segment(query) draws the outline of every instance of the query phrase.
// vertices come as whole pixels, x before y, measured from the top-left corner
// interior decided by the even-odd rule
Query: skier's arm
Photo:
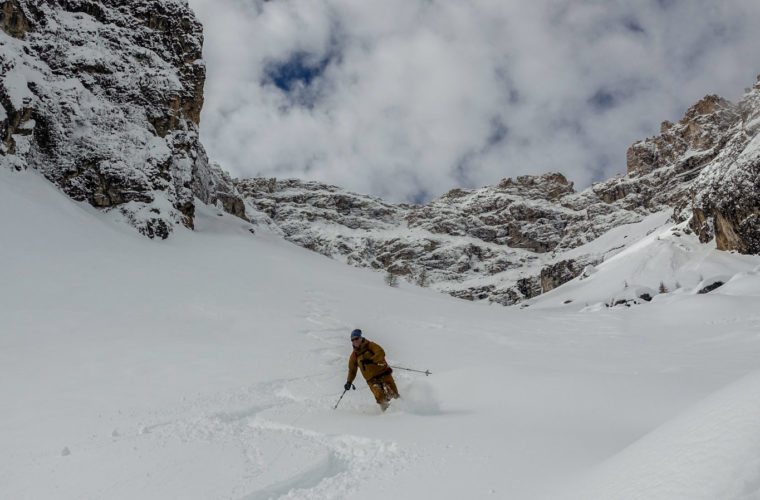
[[[347,382],[350,383],[354,380],[357,374],[358,364],[356,360],[356,355],[352,354],[349,359],[348,368],[349,368]]]

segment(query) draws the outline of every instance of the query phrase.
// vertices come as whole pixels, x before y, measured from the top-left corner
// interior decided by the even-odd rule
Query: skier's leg
[[[385,392],[389,400],[390,399],[394,399],[399,397],[398,389],[392,376],[392,374],[387,374],[381,378],[382,381],[385,388]]]
[[[387,403],[387,398],[385,392],[383,388],[383,383],[379,379],[375,378],[368,382],[369,387],[375,397],[377,403],[382,406]]]

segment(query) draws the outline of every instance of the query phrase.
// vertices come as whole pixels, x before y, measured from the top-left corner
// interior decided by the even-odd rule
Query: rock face
[[[506,179],[497,185],[474,190],[454,190],[426,205],[393,205],[376,198],[348,192],[334,186],[295,180],[255,179],[234,181],[237,189],[245,199],[247,212],[260,223],[268,225],[296,244],[353,265],[383,270],[417,283],[423,282],[455,296],[472,300],[485,299],[507,305],[532,297],[556,287],[576,276],[585,266],[599,261],[599,255],[582,255],[573,259],[562,258],[563,252],[589,242],[616,225],[638,221],[649,212],[625,209],[621,204],[604,204],[591,190],[578,194],[560,173]],[[496,276],[506,277],[510,284],[503,286],[476,283],[480,278]]]
[[[717,248],[724,250],[735,250],[742,253],[760,254],[760,76],[757,81],[738,104],[738,114],[732,125],[732,133],[712,163],[707,165],[693,187],[693,217],[690,225],[699,235],[701,241],[706,242],[715,237]]]
[[[715,95],[707,96],[688,110],[684,118],[677,124],[663,123],[661,135],[635,144],[628,150],[628,170],[633,182],[639,185],[646,179],[650,188],[646,199],[674,207],[674,218],[679,221],[690,219],[690,227],[697,232],[702,243],[715,239],[717,248],[755,254],[760,253],[760,151],[758,135],[760,131],[760,79],[736,105]]]
[[[20,170],[33,167],[74,199],[108,211],[116,211],[147,236],[166,238],[176,224],[193,228],[194,196],[208,203],[220,203],[239,212],[242,202],[235,203],[234,188],[220,169],[209,166],[206,154],[198,139],[198,126],[203,100],[205,66],[201,59],[202,29],[184,0],[7,0],[0,5],[0,66],[3,76],[0,82],[0,166]]]
[[[565,230],[570,223],[579,218],[578,214],[572,214],[558,203],[564,195],[573,193],[573,186],[560,174],[548,174],[541,176],[523,176],[516,179],[505,179],[497,186],[468,193],[462,190],[454,190],[424,206],[410,212],[406,219],[410,228],[422,228],[436,234],[446,234],[454,236],[469,236],[484,242],[529,250],[536,253],[544,253],[552,250],[559,245]]]
[[[666,166],[678,173],[682,173],[698,169],[714,159],[727,141],[738,116],[738,107],[727,100],[715,95],[708,95],[689,109],[682,120],[676,124],[666,121],[661,124],[661,135],[636,143],[629,148],[626,155],[628,172],[634,174],[645,174]]]

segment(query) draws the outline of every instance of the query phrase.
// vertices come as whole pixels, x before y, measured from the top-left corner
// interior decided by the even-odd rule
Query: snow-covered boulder
[[[657,291],[649,287],[641,285],[629,285],[616,293],[607,304],[609,307],[624,306],[631,307],[629,306],[650,302],[657,295]]]
[[[696,294],[704,294],[709,293],[719,288],[731,279],[731,276],[725,275],[719,275],[717,276],[713,276],[707,279],[702,280],[696,287]]]

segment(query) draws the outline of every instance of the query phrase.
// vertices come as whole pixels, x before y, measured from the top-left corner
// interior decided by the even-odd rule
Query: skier
[[[350,338],[353,346],[353,351],[349,359],[348,368],[348,378],[344,387],[345,391],[350,389],[357,373],[357,368],[361,368],[361,372],[382,410],[386,410],[391,400],[399,397],[398,391],[392,375],[392,370],[385,360],[385,352],[379,345],[364,338],[360,329],[356,329],[351,332]]]

